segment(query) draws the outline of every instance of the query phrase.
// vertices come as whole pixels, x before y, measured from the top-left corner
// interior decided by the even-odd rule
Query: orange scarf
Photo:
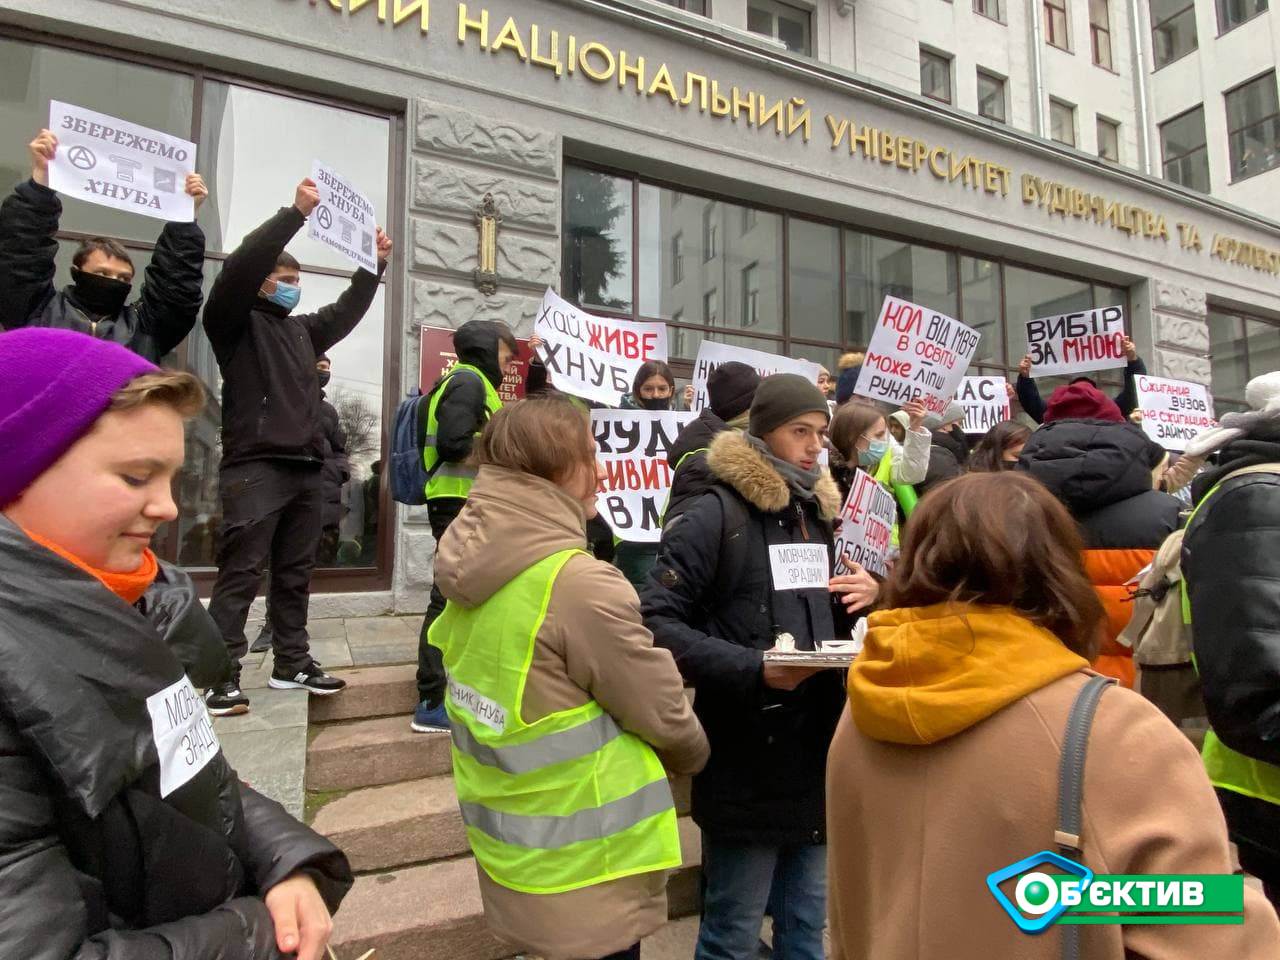
[[[93,567],[54,543],[24,528],[24,532],[29,539],[42,546],[99,580],[104,586],[131,606],[139,600],[156,579],[158,574],[157,558],[149,548],[144,551],[142,562],[135,571],[121,573],[101,570]]]

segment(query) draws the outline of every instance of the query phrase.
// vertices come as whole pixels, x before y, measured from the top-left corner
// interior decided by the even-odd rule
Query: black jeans
[[[433,583],[429,603],[420,635],[418,658],[417,683],[419,699],[433,708],[442,703],[446,686],[446,676],[441,651],[428,643],[428,630],[444,609],[446,601],[440,592],[433,572]],[[435,498],[428,502],[429,521],[437,546],[436,562],[438,563],[438,544],[448,527],[461,511],[466,502],[465,498],[450,498]]]
[[[631,947],[625,950],[613,953],[599,960],[640,960],[640,951],[641,947],[640,943],[636,943]]]
[[[307,631],[310,579],[315,562],[323,505],[318,465],[266,460],[238,464],[220,471],[220,491],[223,515],[217,558],[219,569],[208,610],[219,628],[239,676],[239,662],[248,649],[244,631],[249,608],[258,591],[267,561],[272,572],[269,589],[276,670],[291,673],[304,669],[311,661]]]

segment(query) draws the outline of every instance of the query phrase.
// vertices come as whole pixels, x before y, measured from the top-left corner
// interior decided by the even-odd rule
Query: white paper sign
[[[501,705],[470,687],[450,677],[448,683],[448,690],[450,701],[454,706],[471,714],[477,721],[498,733],[505,732],[507,721],[507,711]]]
[[[1010,419],[1010,406],[1006,387],[1008,382],[1002,377],[983,377],[964,377],[955,399],[964,407],[966,415],[963,427],[964,432],[970,434],[984,434],[997,424]]]
[[[703,340],[696,358],[692,383],[694,390],[694,398],[691,408],[694,412],[700,412],[710,404],[707,388],[707,381],[711,373],[722,364],[732,361],[740,362],[753,367],[762,378],[779,373],[790,373],[799,375],[816,384],[820,366],[810,361],[779,356],[761,351]]]
[[[891,296],[886,296],[857,381],[854,393],[898,406],[918,398],[929,412],[941,414],[952,400],[981,339],[978,331],[944,314]]]
[[[194,199],[185,192],[186,176],[195,171],[196,145],[190,141],[67,103],[51,100],[49,128],[58,138],[58,147],[49,168],[49,186],[62,194],[105,206],[164,220],[189,222],[194,220]]]
[[[1172,451],[1183,451],[1191,440],[1203,432],[1217,426],[1211,397],[1205,386],[1189,382],[1145,376],[1136,377],[1139,408],[1142,414],[1142,426],[1147,435],[1166,449]]]
[[[668,462],[669,450],[683,426],[695,417],[693,413],[664,411],[592,410],[592,431],[597,445],[597,459],[605,469],[606,477],[598,486],[597,509],[619,539],[630,542],[658,543],[661,537],[661,518],[667,505],[675,465]]]
[[[838,517],[839,526],[835,542],[836,562],[843,567],[845,555],[871,573],[881,576],[887,575],[887,558],[892,544],[892,530],[897,518],[896,503],[892,494],[860,468],[854,474],[849,493]]]
[[[830,580],[831,570],[828,549],[825,543],[812,544],[774,544],[768,545],[773,587],[777,590],[826,589]]]
[[[1027,354],[1032,358],[1032,377],[1088,372],[1127,366],[1124,346],[1125,334],[1123,310],[1119,305],[1031,320],[1026,323],[1027,339]]]
[[[667,329],[664,323],[638,322],[595,316],[578,309],[548,289],[544,296],[533,332],[545,342],[538,352],[547,370],[550,383],[566,393],[611,406],[620,404],[623,395],[630,391],[639,368],[648,360],[668,360]]]
[[[220,744],[203,700],[194,689],[189,679],[184,675],[182,679],[147,698],[146,705],[151,719],[153,735],[161,769],[160,796],[165,798],[192,779],[220,751]]]
[[[308,238],[329,246],[368,271],[377,274],[376,243],[377,217],[371,201],[342,176],[317,160],[312,165],[311,178],[316,184],[321,200],[308,219]]]

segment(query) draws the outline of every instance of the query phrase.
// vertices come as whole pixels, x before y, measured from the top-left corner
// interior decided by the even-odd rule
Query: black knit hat
[[[807,413],[821,413],[830,420],[830,409],[826,398],[813,382],[797,374],[775,374],[762,380],[750,408],[749,432],[754,436],[760,438],[778,427]]]
[[[762,379],[754,368],[742,362],[730,361],[719,366],[711,372],[707,382],[707,387],[712,413],[726,421],[731,420],[748,410]]]

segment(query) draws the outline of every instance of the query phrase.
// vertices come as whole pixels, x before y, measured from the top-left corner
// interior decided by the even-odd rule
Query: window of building
[[[1093,63],[1108,70],[1113,70],[1109,8],[1108,0],[1089,0],[1090,31]]]
[[[794,337],[827,342],[841,341],[840,268],[840,240],[838,227],[791,216],[788,220],[788,312],[791,322],[790,334]]]
[[[1076,146],[1075,115],[1075,107],[1054,98],[1050,98],[1050,135],[1053,140],[1071,146]]]
[[[1154,66],[1158,69],[1194,51],[1198,45],[1194,0],[1150,0],[1150,12],[1153,34],[1153,46]]]
[[[952,103],[951,68],[951,59],[944,55],[922,48],[920,48],[920,70],[921,92],[924,96],[946,103]]]
[[[1066,50],[1070,50],[1068,26],[1067,0],[1043,0],[1044,20],[1046,41],[1051,45]]]
[[[1216,0],[1217,14],[1220,34],[1225,33],[1263,13],[1268,10],[1268,0]]]
[[[1276,74],[1272,71],[1226,93],[1225,97],[1232,183],[1280,166],[1280,98],[1277,91]]]
[[[1210,188],[1209,165],[1206,143],[1203,105],[1159,125],[1163,158],[1163,170],[1165,179],[1208,194]]]
[[[1003,0],[973,0],[973,11],[979,14],[1002,23],[1005,22],[1003,6]]]
[[[751,263],[742,270],[741,290],[742,306],[742,315],[741,326],[745,328],[758,326],[760,293],[759,280],[759,271],[757,263]]]
[[[680,283],[684,278],[684,254],[683,233],[677,233],[672,237],[671,248],[672,257],[671,272],[673,283]]]
[[[718,324],[719,320],[719,303],[717,290],[713,288],[704,293],[702,299],[702,323],[706,326],[714,326]]]
[[[751,231],[755,226],[757,221],[756,214],[756,209],[745,205],[742,209],[741,224],[741,232],[745,234]]]
[[[564,224],[562,243],[566,296],[587,309],[630,310],[632,298],[632,194],[630,181],[622,178],[577,167],[569,167],[563,180]]]
[[[1119,163],[1119,123],[1098,115],[1096,121],[1098,155],[1103,159]]]
[[[658,0],[658,2],[668,5],[693,13],[705,16],[708,15],[708,0]]]
[[[983,117],[1003,123],[1007,122],[1006,97],[1006,83],[1005,79],[982,70],[977,70],[978,113]]]
[[[747,12],[747,29],[751,32],[775,38],[783,43],[789,51],[805,55],[811,55],[811,12],[774,0],[749,0]]]
[[[845,230],[845,291],[846,335],[852,343],[866,344],[869,340],[885,296],[892,295],[935,309],[955,318],[958,314],[956,258],[944,250],[852,230]]]
[[[1254,377],[1280,368],[1280,325],[1273,321],[1222,310],[1210,306],[1207,317],[1210,335],[1211,371],[1216,415],[1221,417],[1224,413],[1249,409],[1244,394],[1245,386]]]
[[[709,202],[704,208],[702,216],[703,262],[707,262],[716,258],[718,254],[719,224],[719,204],[715,202]]]

